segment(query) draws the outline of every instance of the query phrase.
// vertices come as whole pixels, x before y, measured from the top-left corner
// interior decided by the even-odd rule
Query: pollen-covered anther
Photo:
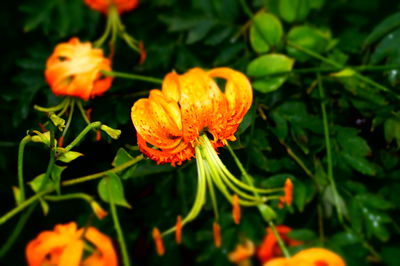
[[[221,246],[221,230],[219,224],[216,222],[214,222],[213,225],[213,234],[215,246],[218,248]]]
[[[182,217],[180,216],[178,216],[177,219],[175,235],[176,243],[179,244],[181,243],[182,237]]]
[[[162,237],[159,230],[155,227],[153,230],[152,235],[155,243],[157,254],[160,256],[164,255],[165,251]]]

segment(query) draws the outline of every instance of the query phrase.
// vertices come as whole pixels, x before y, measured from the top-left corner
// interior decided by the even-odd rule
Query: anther
[[[162,256],[165,252],[163,241],[162,237],[159,230],[155,227],[153,230],[152,234],[156,247],[157,254],[160,256]]]
[[[179,216],[177,217],[176,228],[175,235],[176,243],[179,244],[181,243],[182,237],[182,220],[181,216]]]
[[[219,224],[216,222],[214,222],[213,225],[213,233],[215,246],[218,248],[221,246],[221,232]]]
[[[241,215],[241,210],[239,202],[239,198],[235,193],[232,198],[232,213],[233,219],[235,224],[239,224],[240,223]]]

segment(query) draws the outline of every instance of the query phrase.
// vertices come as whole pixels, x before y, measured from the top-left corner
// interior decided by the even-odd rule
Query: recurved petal
[[[118,265],[117,258],[115,251],[113,247],[112,242],[109,237],[105,235],[93,227],[89,227],[86,232],[85,234],[85,238],[95,245],[100,254],[96,253],[93,254],[93,260],[101,261],[103,263],[101,264],[93,264],[91,265],[103,266],[101,265],[108,266],[114,266]],[[90,258],[89,261],[90,263]]]
[[[226,80],[226,85],[224,90],[224,94],[228,102],[229,108],[230,121],[227,123],[234,125],[240,123],[250,107],[252,102],[252,90],[251,85],[249,81],[245,75],[240,72],[234,70],[229,68],[216,68],[208,71],[208,76],[216,78],[222,78]]]
[[[335,266],[345,266],[346,264],[340,256],[333,252],[329,250],[322,248],[308,248],[310,249],[303,250],[299,252],[292,257],[290,261],[289,266],[303,266],[314,265]]]
[[[180,96],[179,79],[179,75],[174,72],[171,72],[166,75],[163,80],[162,85],[162,91],[165,96],[177,102],[180,100]]]
[[[152,145],[162,149],[171,149],[176,147],[181,140],[182,133],[180,129],[178,115],[179,108],[176,102],[167,100],[160,96],[160,91],[156,90],[151,90],[149,99],[139,99],[133,106],[131,112],[131,118],[137,132],[144,140]]]
[[[65,248],[60,256],[58,266],[79,266],[83,252],[83,241],[79,239],[70,242]]]
[[[151,159],[155,161],[159,164],[169,163],[173,166],[180,165],[183,161],[188,160],[194,157],[195,151],[193,147],[192,147],[190,143],[186,143],[182,141],[173,149],[165,150],[160,150],[149,147],[146,142],[141,136],[142,135],[137,134],[137,138],[138,144],[140,151]]]
[[[218,128],[223,128],[226,121],[226,107],[227,103],[225,98],[214,80],[209,77],[204,70],[198,68],[194,68],[179,77],[180,98],[179,102],[181,107],[183,131],[183,135],[186,142],[190,142],[197,139],[202,130],[217,131],[217,127],[214,125],[218,125]]]

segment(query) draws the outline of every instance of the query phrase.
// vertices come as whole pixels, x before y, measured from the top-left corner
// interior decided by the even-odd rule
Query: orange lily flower
[[[285,258],[277,258],[268,262],[263,266],[345,266],[346,264],[344,260],[340,256],[333,252],[329,250],[322,248],[308,248],[310,249],[303,250],[299,252],[292,257],[287,259]]]
[[[47,81],[55,95],[61,95],[78,97],[86,101],[96,96],[101,95],[110,88],[112,81],[112,77],[104,77],[100,70],[111,71],[111,61],[104,57],[102,49],[92,48],[92,44],[88,42],[82,44],[78,38],[73,37],[68,42],[58,44],[52,54],[47,61],[45,75]]]
[[[194,68],[181,75],[174,72],[167,74],[163,81],[161,90],[151,90],[148,98],[139,100],[132,106],[131,117],[137,132],[138,145],[141,152],[159,164],[168,163],[174,166],[179,165],[184,161],[196,157],[196,161],[198,173],[198,186],[193,206],[187,215],[179,224],[166,231],[161,235],[168,234],[181,229],[185,224],[193,220],[200,212],[205,202],[207,188],[208,189],[215,215],[214,230],[215,243],[218,248],[221,244],[220,229],[218,223],[218,211],[214,185],[233,206],[234,221],[239,224],[240,214],[239,205],[246,206],[256,206],[269,198],[257,195],[283,191],[281,188],[269,189],[261,189],[244,183],[231,174],[218,156],[216,149],[236,139],[234,134],[252,103],[252,89],[249,81],[246,76],[239,72],[229,68],[216,68],[209,71],[205,71],[199,68]],[[222,91],[215,79],[221,79],[226,83]]]
[[[29,266],[57,265],[62,266],[77,266],[81,265],[88,266],[118,266],[117,257],[110,238],[98,231],[96,228],[92,227],[78,229],[75,222],[71,222],[63,225],[56,225],[53,231],[43,231],[33,240],[29,242],[26,248],[26,253],[27,261]],[[95,249],[91,255],[83,259],[82,257],[85,247],[85,240],[89,242]]]
[[[208,131],[213,137],[212,143],[215,148],[225,145],[227,140],[235,140],[234,134],[252,102],[252,91],[250,83],[246,77],[241,73],[228,68],[217,68],[207,72],[199,68],[193,68],[183,75],[179,75],[174,72],[168,74],[163,81],[162,90],[152,90],[148,99],[139,99],[132,108],[131,117],[137,132],[138,144],[141,151],[149,157],[159,163],[179,164],[195,156],[195,147],[199,141],[200,135]],[[226,80],[225,90],[222,92],[213,78],[221,78]],[[156,148],[149,147],[148,143]]]
[[[90,8],[101,12],[105,14],[107,14],[108,10],[110,6],[115,5],[117,9],[120,14],[131,10],[135,8],[136,8],[140,1],[136,0],[84,0],[84,1]]]
[[[282,252],[280,248],[277,240],[271,228],[267,228],[267,233],[264,239],[257,252],[257,256],[262,263],[266,262],[272,259],[272,258],[282,256]],[[289,227],[284,225],[277,225],[276,229],[285,244],[289,246],[294,246],[302,244],[302,242],[291,239],[286,235],[293,230]]]
[[[247,239],[246,239],[244,243],[236,245],[236,246],[235,250],[229,253],[228,256],[229,261],[236,264],[240,264],[239,265],[245,261],[253,256],[255,252],[255,248],[254,244],[251,240]]]

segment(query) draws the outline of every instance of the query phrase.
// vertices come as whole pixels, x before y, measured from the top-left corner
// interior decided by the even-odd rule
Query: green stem
[[[75,199],[81,199],[86,201],[89,203],[93,201],[93,199],[90,195],[83,193],[70,193],[72,194],[58,195],[48,195],[44,196],[45,201],[46,200],[53,201],[61,201]]]
[[[253,14],[252,12],[248,6],[245,0],[240,0],[240,2],[242,6],[242,7],[245,12],[249,17],[250,18],[252,19],[253,18]]]
[[[118,166],[108,170],[93,174],[65,181],[61,182],[63,186],[69,186],[81,183],[92,180],[94,180],[107,175],[109,173],[117,173],[135,164],[140,161],[144,158],[143,155],[138,155],[138,156],[129,161],[126,162]]]
[[[276,228],[273,222],[271,220],[267,222],[271,228],[273,233],[276,238],[281,249],[283,253],[286,258],[290,258],[291,257],[290,254],[287,249],[280,235],[276,229]]]
[[[340,205],[339,196],[337,191],[335,182],[333,174],[332,151],[331,150],[330,135],[328,121],[328,119],[326,111],[325,96],[324,89],[322,84],[321,75],[317,72],[318,85],[321,102],[320,104],[322,113],[324,130],[326,150],[327,154],[327,162],[328,174],[328,178],[331,184],[334,196],[338,217],[341,223],[342,222],[343,222],[341,206]]]
[[[32,205],[31,205],[27,211],[23,212],[14,228],[13,232],[11,234],[0,249],[0,258],[4,257],[8,252],[15,242],[23,229],[26,223],[36,206],[36,204]]]
[[[87,124],[89,125],[90,123],[90,121],[87,116],[83,107],[82,103],[83,102],[79,100],[79,101],[76,102],[77,105],[79,110],[81,113],[82,117]]]
[[[44,177],[40,186],[39,191],[43,189],[46,185],[51,175],[52,170],[55,163],[55,137],[54,135],[55,127],[53,123],[50,123],[50,130],[49,128],[50,134],[50,146],[49,144],[50,152],[50,157],[47,169]],[[59,186],[57,189],[59,193]]]
[[[100,127],[102,123],[97,121],[98,122],[93,122],[87,125],[85,129],[64,149],[67,151],[69,151],[81,141],[90,130],[99,128]]]
[[[107,176],[105,179],[107,185],[108,195],[111,212],[112,217],[114,224],[115,229],[117,233],[117,236],[118,240],[121,250],[123,265],[128,266],[130,266],[130,261],[123,233],[120,225],[118,216],[115,204],[114,205],[114,200],[111,191],[110,184]]]
[[[62,133],[62,138],[64,138],[70,126],[72,119],[74,111],[75,101],[75,99],[71,99],[69,115],[68,116],[67,122],[64,129]]]
[[[98,48],[102,46],[106,40],[110,33],[110,32],[112,25],[112,21],[111,16],[107,16],[107,18],[106,27],[104,32],[102,36],[92,44],[96,48]]]
[[[27,135],[21,141],[19,145],[18,154],[18,182],[20,193],[19,197],[20,196],[17,200],[18,204],[21,202],[23,202],[25,199],[25,191],[23,173],[23,160],[25,147],[27,143],[31,141],[31,136]]]
[[[249,185],[254,186],[253,181],[250,176],[247,172],[229,144],[226,145],[235,162],[240,170],[245,180]],[[284,255],[286,258],[290,258],[290,254],[288,250],[281,237],[277,231],[274,224],[271,220],[267,220],[267,221],[273,232]],[[260,204],[259,203],[258,208],[262,215],[263,207],[261,206],[265,204]],[[254,192],[255,196],[259,197],[258,193]]]
[[[101,72],[106,76],[114,77],[118,77],[123,78],[137,80],[149,82],[151,83],[162,84],[162,79],[154,78],[155,77],[150,77],[139,75],[127,73],[112,71],[108,71],[102,70]]]
[[[303,170],[309,177],[314,178],[314,176],[313,174],[308,168],[305,164],[293,151],[290,147],[288,147],[286,143],[282,140],[280,142],[285,148],[288,154]]]
[[[328,64],[338,68],[344,68],[344,66],[340,64],[335,61],[325,57],[307,48],[298,45],[292,42],[288,41],[287,40],[287,45],[292,47],[299,51],[300,51],[308,55]],[[360,80],[370,85],[375,87],[380,90],[387,92],[391,91],[387,88],[369,78],[364,76],[353,69],[354,71],[354,76]]]
[[[370,65],[362,66],[349,66],[343,67],[323,68],[317,67],[311,68],[307,68],[293,69],[289,71],[285,71],[277,72],[269,75],[261,76],[264,77],[273,77],[290,74],[293,73],[302,73],[300,74],[309,73],[316,73],[318,72],[323,73],[327,72],[329,73],[333,72],[337,72],[347,68],[361,72],[376,71],[380,71],[396,69],[400,69],[400,65]]]
[[[50,188],[46,189],[41,191],[29,198],[13,209],[11,210],[1,217],[0,218],[0,225],[3,224],[15,215],[23,210],[31,204],[38,200],[43,196],[55,190],[54,189],[53,187]]]
[[[46,113],[55,112],[63,109],[64,107],[69,105],[70,98],[68,97],[66,97],[62,102],[55,106],[51,107],[43,107],[36,105],[34,105],[34,109],[43,112],[48,112]]]

